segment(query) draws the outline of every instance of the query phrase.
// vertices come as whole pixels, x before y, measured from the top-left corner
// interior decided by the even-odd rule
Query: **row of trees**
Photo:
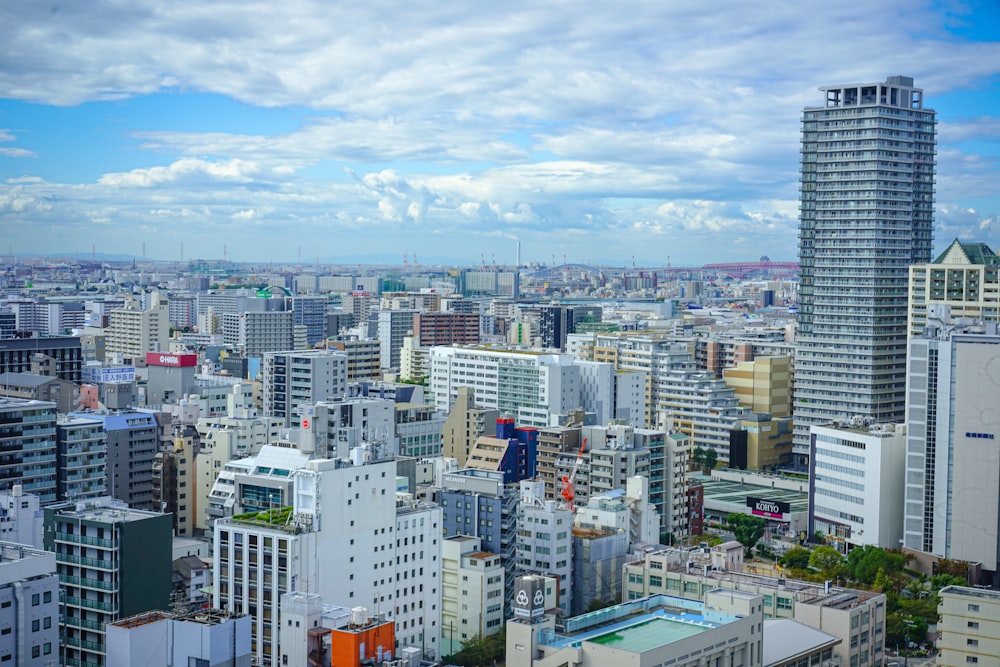
[[[841,580],[855,586],[885,593],[887,602],[886,631],[886,645],[907,649],[909,642],[922,642],[926,637],[929,625],[937,622],[939,601],[938,592],[947,585],[967,585],[967,565],[952,561],[940,561],[937,567],[937,574],[928,577],[906,570],[907,558],[900,552],[872,546],[859,547],[851,551],[846,558],[835,547],[824,545],[811,550],[798,547],[789,550],[778,562],[797,577]]]

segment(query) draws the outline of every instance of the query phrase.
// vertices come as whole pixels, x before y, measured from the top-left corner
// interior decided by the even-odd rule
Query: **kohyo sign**
[[[790,512],[790,504],[786,502],[772,501],[757,498],[748,497],[745,504],[750,507],[752,515],[764,516],[770,518],[782,519],[783,515]]]

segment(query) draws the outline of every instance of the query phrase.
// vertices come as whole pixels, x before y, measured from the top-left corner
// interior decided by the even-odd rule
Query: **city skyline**
[[[236,261],[335,261],[370,256],[419,258],[420,263],[513,263],[518,241],[523,262],[569,261],[599,264],[698,265],[715,261],[797,260],[800,110],[823,102],[819,86],[883,80],[892,75],[913,76],[938,116],[934,254],[957,238],[1000,246],[1000,11],[991,3],[850,2],[799,10],[766,4],[724,3],[707,12],[672,3],[635,3],[579,10],[561,5],[484,7],[379,4],[354,7],[292,1],[276,17],[267,3],[204,7],[199,4],[89,4],[85,8],[11,5],[0,9],[0,207],[3,254],[122,254],[165,260],[224,256]]]

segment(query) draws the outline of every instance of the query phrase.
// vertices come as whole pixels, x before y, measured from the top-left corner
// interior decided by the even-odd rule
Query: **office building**
[[[339,351],[347,355],[347,378],[348,382],[377,380],[381,378],[381,361],[380,342],[376,339],[366,339],[353,338],[349,339],[331,340],[326,344],[328,349]]]
[[[507,640],[506,663],[509,667],[541,667],[545,665],[572,664],[581,667],[604,667],[610,665],[627,665],[631,667],[651,667],[668,664],[672,667],[697,667],[723,665],[762,666],[762,625],[761,596],[746,592],[715,589],[706,592],[704,603],[667,595],[655,595],[618,604],[601,611],[567,619],[559,632],[555,631],[555,617],[533,602],[539,590],[531,585],[529,577],[519,580],[519,596],[523,594],[524,605],[515,609],[515,618],[507,622]],[[544,602],[544,596],[538,595],[539,602]]]
[[[0,522],[0,542],[11,542],[40,549],[43,548],[42,536],[43,530],[43,514],[41,510],[38,496],[30,493],[24,493],[20,485],[16,484],[8,491],[0,491],[0,514],[3,518]]]
[[[645,425],[645,410],[646,388],[648,378],[645,372],[632,370],[617,370],[612,363],[577,360],[574,364],[579,368],[580,380],[580,409],[595,415],[595,423],[606,424],[613,420],[640,428]]]
[[[64,593],[62,615],[66,665],[107,665],[105,624],[143,612],[169,608],[172,584],[171,537],[171,515],[131,509],[121,502],[99,499],[58,505],[45,509],[45,549],[55,553],[60,585]]]
[[[215,557],[213,606],[249,613],[253,617],[252,650],[258,665],[278,665],[277,601],[287,592],[311,592],[348,607],[364,606],[396,622],[397,639],[419,642],[428,656],[436,656],[440,608],[440,552],[441,526],[437,506],[396,498],[396,464],[384,446],[366,445],[352,450],[352,459],[312,459],[289,474],[293,485],[291,506],[245,513],[214,522]]]
[[[761,356],[749,361],[739,362],[735,367],[724,369],[721,374],[727,385],[735,391],[736,398],[740,405],[748,407],[755,413],[766,413],[774,417],[786,417],[791,415],[792,401],[792,379],[791,358],[787,356]]]
[[[59,578],[56,573],[56,558],[54,554],[22,544],[0,541],[0,664],[23,665],[27,667],[45,667],[63,662],[59,659],[60,638],[59,633],[60,606]]]
[[[939,592],[940,601],[938,609],[940,621],[937,626],[940,636],[936,645],[939,652],[936,664],[942,667],[965,667],[970,664],[987,665],[995,663],[1000,653],[1000,591],[956,586],[947,586]]]
[[[464,386],[457,389],[456,398],[450,412],[448,412],[442,430],[442,456],[456,459],[459,468],[465,468],[470,451],[480,436],[483,436],[495,429],[496,420],[500,417],[500,412],[494,408],[479,407],[475,403],[475,391],[472,387]]]
[[[394,451],[399,456],[420,458],[441,456],[442,429],[446,418],[433,405],[416,403],[395,403],[395,440]]]
[[[515,418],[519,425],[544,427],[556,422],[557,416],[579,407],[579,371],[570,355],[529,353],[475,348],[441,346],[431,349],[430,356],[431,369],[430,388],[439,411],[449,411],[460,386],[471,386],[476,389],[476,402],[483,407],[496,409]]]
[[[691,600],[704,600],[709,591],[721,589],[762,596],[764,619],[790,618],[840,639],[841,643],[834,648],[833,659],[844,665],[875,667],[882,665],[885,655],[886,598],[882,593],[832,586],[831,582],[815,583],[742,572],[743,547],[734,541],[732,550],[725,544],[714,547],[707,554],[701,549],[666,549],[645,553],[626,564],[623,573],[623,599],[627,601],[658,594],[674,595]]]
[[[226,313],[222,315],[222,330],[224,343],[231,346],[241,355],[251,357],[261,357],[266,353],[294,349],[294,334],[293,313],[289,311],[266,311],[256,312]]]
[[[108,666],[141,665],[152,667],[172,667],[178,665],[231,665],[235,667],[249,667],[251,663],[250,640],[250,617],[208,608],[182,614],[177,614],[164,611],[152,611],[135,615],[110,623],[106,626],[107,644],[107,662]]]
[[[925,330],[924,337],[910,339],[907,425],[904,547],[941,557],[982,564],[982,583],[1000,584],[1000,465],[992,464],[1000,459],[1000,413],[996,408],[996,376],[993,371],[1000,362],[1000,339],[993,324],[982,327],[941,327],[949,318],[945,310]]]
[[[862,423],[812,427],[810,457],[810,517],[809,534],[821,533],[828,536],[845,553],[856,547],[899,545],[903,536],[903,508],[906,443],[906,430],[904,425],[882,424],[867,426]]]
[[[299,410],[320,401],[327,401],[345,397],[347,390],[347,356],[343,353],[326,350],[305,350],[301,351],[272,352],[264,355],[263,372],[263,412],[268,415],[284,419],[286,426],[297,427],[301,425],[302,416],[298,414]]]
[[[320,296],[300,296],[285,297],[286,309],[292,312],[293,325],[305,326],[307,347],[311,348],[326,338],[326,297]]]
[[[12,398],[0,398],[0,450],[5,454],[0,460],[0,489],[11,490],[18,484],[23,491],[37,495],[42,504],[51,503],[57,499],[57,476],[56,407],[54,403]]]
[[[390,399],[380,398],[353,397],[337,401],[321,401],[315,405],[310,430],[315,440],[315,450],[318,456],[328,456],[332,458],[347,458],[350,450],[366,442],[379,441],[389,442],[394,436],[396,411],[394,402]],[[420,427],[413,430],[419,435]]]
[[[920,336],[928,321],[928,309],[934,306],[947,305],[953,318],[968,318],[995,323],[1000,321],[1000,258],[984,243],[963,243],[957,239],[931,263],[910,266],[908,333],[911,337]]]
[[[452,655],[459,651],[464,643],[476,637],[485,637],[499,632],[503,626],[504,577],[505,571],[499,555],[482,550],[480,538],[464,535],[458,535],[442,539],[441,620],[441,656]]]
[[[419,312],[415,310],[404,310],[381,310],[377,312],[377,335],[380,345],[380,364],[383,369],[400,369],[400,356],[404,337],[411,333],[414,329],[414,319]]]
[[[730,445],[728,467],[743,470],[768,470],[788,467],[792,463],[793,437],[793,419],[789,416],[775,418],[769,413],[756,412],[742,418],[730,434]]]
[[[548,576],[557,581],[555,606],[559,607],[564,615],[569,615],[573,596],[573,511],[565,506],[559,506],[554,500],[544,500],[544,484],[537,480],[521,480],[520,484],[520,513],[518,517],[518,535],[517,546],[518,572]]]
[[[800,300],[797,322],[795,376],[795,458],[803,465],[808,454],[810,426],[865,415],[880,423],[903,423],[906,384],[906,326],[909,265],[930,262],[933,226],[935,159],[935,112],[925,107],[923,93],[908,76],[891,76],[883,83],[865,83],[822,87],[824,103],[804,109],[802,132],[800,227]]]
[[[513,598],[513,586],[518,567],[516,550],[517,536],[517,516],[519,509],[519,492],[516,485],[504,485],[502,472],[469,469],[442,473],[441,491],[442,523],[444,537],[466,535],[480,538],[483,550],[499,555],[505,571],[505,618]]]

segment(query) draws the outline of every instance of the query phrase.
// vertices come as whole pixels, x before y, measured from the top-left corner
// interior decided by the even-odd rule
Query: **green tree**
[[[793,547],[782,556],[779,562],[783,567],[797,569],[807,569],[811,553],[809,550],[801,547]]]
[[[705,451],[702,447],[698,446],[693,449],[692,460],[695,465],[699,467],[704,467],[705,457]]]
[[[837,575],[843,567],[844,562],[844,558],[836,548],[826,545],[815,548],[809,558],[809,565],[826,575]]]
[[[731,513],[726,518],[726,527],[734,533],[735,539],[741,543],[745,548],[748,555],[766,531],[766,520],[760,517],[736,513]]]
[[[872,545],[868,545],[853,549],[848,556],[847,568],[853,580],[868,585],[872,585],[880,569],[890,576],[901,571],[905,567],[907,559],[900,553],[894,553]]]
[[[714,469],[718,462],[718,454],[715,449],[709,448],[705,450],[704,461],[704,465],[706,469],[706,473],[711,470]]]

